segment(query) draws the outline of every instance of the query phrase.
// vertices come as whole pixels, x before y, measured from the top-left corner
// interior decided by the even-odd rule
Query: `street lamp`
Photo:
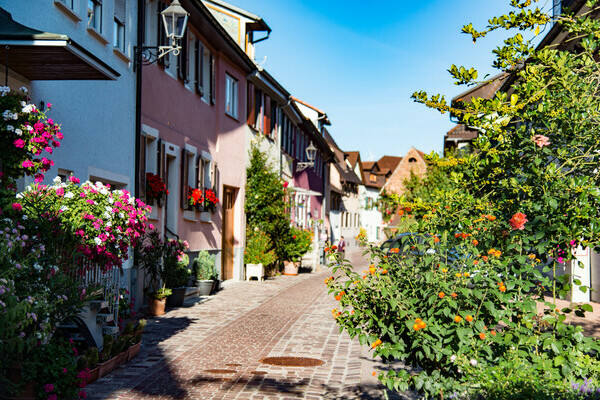
[[[308,161],[309,162],[299,162],[297,163],[296,172],[300,172],[306,169],[306,168],[313,167],[314,165],[314,161],[316,156],[317,148],[313,145],[312,140],[309,145],[306,149],[306,154]]]
[[[168,8],[162,11],[161,14],[167,40],[169,41],[170,45],[164,46],[146,46],[136,47],[136,64],[142,64],[146,65],[154,63],[159,59],[172,52],[175,57],[179,55],[181,48],[179,42],[184,36],[187,24],[189,14],[181,5],[178,0],[173,0]],[[140,61],[143,54],[146,61]]]

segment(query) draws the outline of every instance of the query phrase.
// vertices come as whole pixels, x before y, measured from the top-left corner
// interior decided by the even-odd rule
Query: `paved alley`
[[[340,334],[330,312],[337,302],[328,295],[323,282],[329,271],[315,274],[301,274],[297,277],[281,276],[262,282],[230,282],[218,295],[202,303],[169,311],[166,315],[149,320],[140,355],[132,361],[86,388],[89,398],[96,400],[121,399],[356,399],[373,399],[383,397],[378,382],[371,374],[375,367],[366,351],[345,333]],[[262,364],[259,359],[275,356],[309,357],[324,361],[324,365],[313,367],[284,367]]]

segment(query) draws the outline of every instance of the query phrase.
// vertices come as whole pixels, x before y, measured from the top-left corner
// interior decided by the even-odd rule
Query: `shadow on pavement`
[[[88,399],[99,400],[114,398],[117,394],[131,390],[135,392],[151,395],[162,394],[161,390],[157,391],[153,389],[162,385],[150,384],[156,381],[169,382],[163,386],[169,388],[168,392],[171,398],[183,398],[187,392],[179,384],[168,363],[165,359],[165,355],[158,344],[176,335],[190,326],[194,320],[187,317],[171,317],[165,316],[158,318],[148,318],[148,323],[145,329],[140,353],[137,357],[85,388],[88,393]]]

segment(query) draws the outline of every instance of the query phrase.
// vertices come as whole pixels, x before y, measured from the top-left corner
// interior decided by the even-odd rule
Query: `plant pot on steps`
[[[187,287],[181,287],[179,288],[172,288],[172,293],[171,295],[167,297],[166,305],[170,307],[181,307],[183,304],[185,297]]]
[[[299,269],[299,264],[291,261],[284,261],[284,275],[294,276],[298,275]]]
[[[136,357],[139,354],[141,346],[141,342],[140,342],[131,346],[128,350],[127,362],[128,361],[129,361]]]
[[[19,393],[13,394],[4,393],[1,389],[0,391],[0,400],[36,400],[35,391],[35,384],[34,380],[29,382],[26,382]],[[7,379],[11,382],[15,384],[20,384],[22,377],[22,372],[23,364],[19,362],[20,363],[15,363],[8,368],[7,375]]]
[[[99,362],[98,364],[99,374],[99,378],[103,377],[114,369],[115,362],[115,358],[114,357],[104,362]]]
[[[213,280],[201,280],[197,282],[197,287],[199,291],[199,295],[202,296],[208,296],[211,294],[213,286]]]
[[[152,315],[157,316],[165,314],[165,312],[166,298],[160,299],[161,300],[158,299],[150,298],[148,302],[148,311],[147,309],[148,314]]]

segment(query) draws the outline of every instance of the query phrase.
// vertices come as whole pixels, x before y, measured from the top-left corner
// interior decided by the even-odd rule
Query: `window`
[[[97,32],[102,33],[102,0],[88,0],[87,13],[88,22],[88,26],[96,30]]]
[[[55,0],[58,2],[62,4],[72,10],[76,9],[75,8],[75,0]]]
[[[124,53],[125,51],[125,32],[126,10],[126,0],[115,0],[114,12],[113,33],[113,47],[119,50]]]
[[[376,184],[377,180],[377,176],[373,174],[370,174],[369,177],[370,182],[375,182]]]
[[[412,157],[410,158],[409,158],[408,162],[410,163],[414,163],[418,161],[414,158]]]
[[[266,135],[272,139],[276,139],[277,135],[277,120],[278,110],[277,103],[271,99],[271,105],[270,122],[269,133]]]
[[[238,81],[232,77],[227,74],[226,77],[225,102],[225,112],[234,118],[238,119]]]

